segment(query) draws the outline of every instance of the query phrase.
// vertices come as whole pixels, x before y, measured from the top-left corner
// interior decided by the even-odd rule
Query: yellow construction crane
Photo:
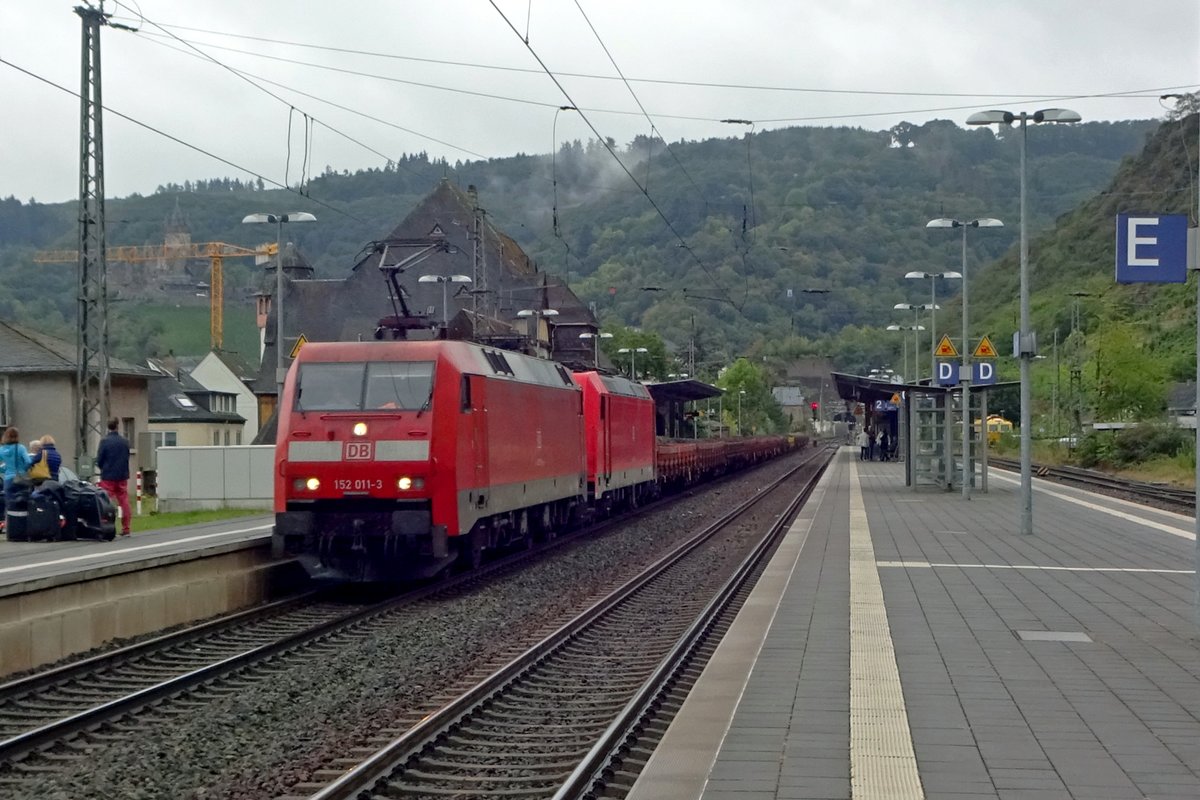
[[[234,257],[267,257],[276,255],[277,245],[273,243],[252,249],[220,242],[134,246],[114,246],[106,249],[106,261],[124,263],[210,258],[210,327],[211,345],[215,350],[223,346],[223,259]],[[77,263],[79,258],[78,250],[49,250],[36,252],[34,258],[35,263]]]

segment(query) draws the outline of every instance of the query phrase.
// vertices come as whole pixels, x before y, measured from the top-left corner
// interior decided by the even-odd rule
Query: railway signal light
[[[818,415],[819,403],[817,402],[811,402],[811,415],[813,420],[816,420]]]

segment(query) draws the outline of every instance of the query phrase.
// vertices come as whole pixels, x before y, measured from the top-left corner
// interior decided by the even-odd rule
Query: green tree
[[[724,423],[731,430],[744,435],[758,435],[784,432],[787,428],[787,418],[772,394],[766,371],[745,358],[740,358],[722,372],[717,382],[718,387],[724,390]],[[739,410],[742,430],[738,431]]]
[[[1094,365],[1096,380],[1095,412],[1099,420],[1142,420],[1159,416],[1165,406],[1166,394],[1166,365],[1149,357],[1134,326],[1112,321],[1094,336],[1097,341]]]

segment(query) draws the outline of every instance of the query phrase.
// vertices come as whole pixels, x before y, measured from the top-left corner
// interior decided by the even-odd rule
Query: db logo
[[[344,450],[344,460],[370,460],[372,457],[372,442],[346,442]]]

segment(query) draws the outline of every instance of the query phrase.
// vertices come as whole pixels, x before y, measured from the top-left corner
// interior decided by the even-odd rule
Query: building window
[[[135,419],[130,417],[121,419],[121,427],[124,437],[131,443],[136,441]]]
[[[212,437],[212,442],[213,446],[220,446],[220,431],[214,431]]]
[[[224,445],[229,446],[231,442],[230,432],[228,429],[224,431]]]
[[[242,440],[242,431],[238,429],[235,433],[236,445],[242,445],[243,441]]]
[[[155,431],[151,433],[152,446],[156,449],[160,447],[172,447],[177,446],[177,432],[173,431]]]

